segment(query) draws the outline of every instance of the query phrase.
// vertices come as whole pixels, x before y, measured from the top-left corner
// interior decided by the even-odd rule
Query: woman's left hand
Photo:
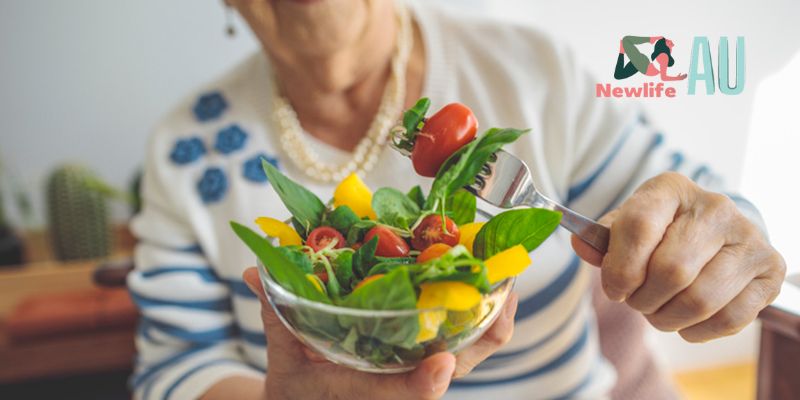
[[[608,253],[603,256],[576,237],[572,238],[573,247],[581,258],[601,268],[602,285],[608,297],[612,300],[626,303],[635,309],[641,311],[653,326],[662,331],[676,331],[689,342],[701,342],[736,333],[755,319],[759,311],[772,302],[779,292],[786,270],[784,259],[768,242],[763,233],[740,212],[728,196],[703,190],[689,179],[677,173],[664,173],[644,183],[623,205],[599,220],[611,230]]]

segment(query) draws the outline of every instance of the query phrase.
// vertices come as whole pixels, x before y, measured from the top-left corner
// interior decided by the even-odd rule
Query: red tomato
[[[411,159],[415,170],[419,175],[427,177],[434,177],[443,163],[457,150],[474,139],[478,125],[476,117],[468,107],[460,103],[452,103],[447,105],[425,121],[422,131],[416,137],[414,147],[411,154]]]
[[[453,220],[445,216],[445,227],[446,231],[443,231],[442,217],[439,215],[429,215],[423,219],[419,225],[414,231],[414,236],[411,240],[412,247],[417,250],[424,250],[436,243],[443,243],[450,246],[454,246],[459,243],[460,233],[457,226]]]
[[[326,271],[323,271],[319,272],[315,272],[315,274],[323,283],[327,283],[328,281],[328,275]]]
[[[419,254],[416,259],[416,263],[423,263],[430,260],[439,258],[444,254],[453,248],[449,245],[442,243],[435,243],[428,247]]]
[[[311,231],[306,240],[306,244],[317,251],[327,246],[336,238],[337,242],[334,248],[338,249],[344,247],[345,243],[345,239],[342,234],[333,228],[328,226],[321,226]]]
[[[407,256],[410,250],[406,241],[386,227],[380,226],[375,226],[367,232],[364,238],[364,243],[368,243],[373,237],[378,236],[378,241],[376,251],[376,256],[389,257],[403,257]]]

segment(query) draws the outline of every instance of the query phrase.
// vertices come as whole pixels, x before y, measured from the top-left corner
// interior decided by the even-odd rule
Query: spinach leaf
[[[327,214],[326,221],[327,224],[343,234],[347,234],[349,230],[352,226],[360,221],[360,219],[352,210],[348,205],[341,205],[336,208]]]
[[[423,192],[420,186],[416,184],[406,195],[408,198],[415,202],[420,209],[425,206],[425,197]]]
[[[376,214],[380,222],[399,228],[408,229],[410,225],[419,217],[420,210],[416,203],[401,192],[396,189],[386,187],[377,190],[373,195],[372,202],[372,207]]]
[[[262,158],[262,166],[272,186],[292,215],[294,224],[301,236],[305,237],[310,231],[319,226],[325,211],[325,205],[318,197],[308,190],[293,181],[284,175],[268,162]]]
[[[343,251],[334,259],[335,271],[336,277],[341,287],[346,292],[350,292],[354,278],[353,271],[353,252]]]
[[[313,266],[310,260],[307,255],[302,252],[298,246],[294,246],[288,247],[283,246],[274,248],[279,252],[290,262],[299,268],[302,272],[307,273],[313,273]]]
[[[449,212],[451,218],[458,226],[474,221],[477,209],[477,201],[475,196],[468,191],[462,188],[457,190],[451,195],[447,199],[446,205],[445,209]]]
[[[472,183],[484,164],[489,160],[492,155],[504,145],[513,142],[529,130],[491,128],[481,137],[464,146],[448,158],[440,169],[432,185],[424,210],[432,210],[437,202],[441,208],[448,196],[457,190]]]
[[[401,267],[390,272],[384,276],[358,288],[342,300],[341,305],[347,307],[374,310],[403,310],[416,308],[416,294],[410,279],[407,267]],[[360,335],[375,339],[382,343],[399,346],[410,349],[416,346],[415,340],[419,330],[418,318],[416,316],[389,318],[364,318],[341,315],[339,320],[343,328],[347,329],[355,326]]]
[[[366,276],[372,276],[378,274],[385,274],[392,271],[398,267],[411,265],[415,262],[415,258],[394,258],[376,257],[378,262],[372,266]]]
[[[346,235],[346,240],[348,245],[351,246],[356,243],[359,242],[368,229],[370,229],[376,225],[375,221],[365,219],[357,222],[351,226]]]
[[[266,239],[248,228],[235,222],[231,222],[231,227],[240,239],[254,252],[276,282],[289,291],[299,296],[314,301],[330,304],[330,300],[325,294],[321,292],[306,278],[305,274],[300,267],[294,264]]]
[[[405,111],[403,115],[403,126],[405,131],[402,137],[393,139],[395,146],[408,152],[412,152],[417,132],[421,129],[425,119],[425,115],[429,108],[431,103],[428,98],[420,98],[413,107]]]
[[[365,243],[353,254],[352,263],[354,275],[360,278],[366,277],[369,270],[375,263],[375,252],[377,248],[378,238],[376,235],[369,242]]]
[[[558,225],[563,215],[559,212],[535,208],[526,208],[506,211],[494,217],[483,226],[476,236],[473,246],[474,255],[481,259],[487,259],[493,255],[521,243],[528,251],[532,251],[548,238]]]

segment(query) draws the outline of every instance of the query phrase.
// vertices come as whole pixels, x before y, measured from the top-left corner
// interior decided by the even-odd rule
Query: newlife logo
[[[621,41],[614,74],[615,80],[622,80],[642,74],[652,80],[637,86],[618,86],[611,83],[596,83],[596,97],[675,98],[682,91],[676,83],[687,80],[686,94],[694,95],[704,87],[706,95],[714,95],[717,90],[724,95],[738,95],[744,90],[746,69],[745,62],[745,41],[743,36],[736,37],[735,58],[735,78],[731,84],[730,52],[728,36],[720,37],[717,52],[716,73],[709,39],[705,36],[694,37],[691,50],[689,72],[673,74],[670,69],[674,64],[672,50],[675,44],[670,39],[660,36],[647,37],[635,36],[625,36]]]

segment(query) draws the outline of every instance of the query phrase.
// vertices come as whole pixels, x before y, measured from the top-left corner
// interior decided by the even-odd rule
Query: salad
[[[468,333],[490,313],[484,300],[497,287],[520,273],[531,264],[529,253],[543,242],[558,226],[562,214],[548,210],[531,208],[505,211],[484,222],[477,222],[477,198],[465,189],[497,150],[525,134],[525,130],[492,128],[476,139],[477,121],[470,109],[459,103],[449,104],[427,119],[429,100],[423,99],[403,114],[402,127],[394,136],[394,146],[410,154],[415,171],[421,175],[435,178],[427,194],[418,185],[406,193],[388,186],[372,190],[356,175],[350,175],[337,186],[330,201],[324,202],[314,194],[287,177],[266,161],[262,163],[271,185],[292,215],[288,222],[263,216],[255,220],[262,234],[231,221],[232,229],[258,257],[272,281],[294,295],[311,301],[339,307],[366,310],[421,310],[414,316],[388,322],[364,322],[355,317],[316,314],[296,315],[292,322],[295,329],[326,340],[341,351],[379,365],[403,359],[421,359],[436,344]]]

